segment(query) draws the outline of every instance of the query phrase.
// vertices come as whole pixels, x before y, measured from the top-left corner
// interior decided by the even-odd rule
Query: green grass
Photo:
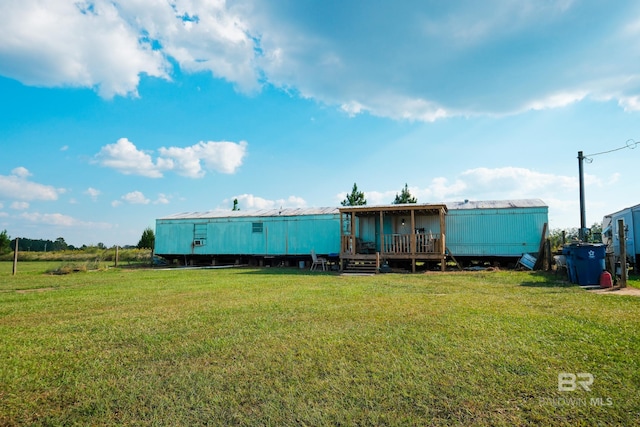
[[[558,281],[553,275],[525,272],[434,273],[410,275],[389,274],[372,277],[348,277],[289,269],[165,270],[129,270],[113,269],[56,276],[41,274],[49,268],[45,263],[21,263],[17,276],[11,276],[11,263],[0,263],[0,425],[553,425],[633,425],[640,417],[640,297],[596,295]],[[590,391],[558,392],[558,373],[592,373],[595,379]]]

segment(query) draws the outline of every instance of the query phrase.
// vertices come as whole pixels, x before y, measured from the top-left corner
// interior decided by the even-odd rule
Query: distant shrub
[[[116,248],[102,249],[95,247],[86,247],[78,250],[68,250],[44,252],[24,251],[18,253],[18,261],[59,261],[65,263],[92,263],[96,264],[105,263],[115,263]],[[137,249],[118,249],[118,256],[119,263],[138,264],[151,264],[152,251],[148,249]],[[13,260],[13,253],[0,255],[0,261],[9,261]]]
[[[66,263],[54,269],[46,271],[50,274],[60,275],[64,275],[76,272],[87,272],[87,266],[85,263],[79,264],[70,264]]]

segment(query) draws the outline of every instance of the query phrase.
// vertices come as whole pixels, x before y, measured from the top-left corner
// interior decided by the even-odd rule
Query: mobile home
[[[548,208],[540,199],[524,200],[451,202],[439,204],[418,204],[290,209],[273,209],[253,211],[219,211],[174,214],[157,220],[155,254],[180,263],[214,264],[221,263],[277,264],[294,265],[298,262],[309,260],[311,252],[334,258],[343,267],[350,263],[373,263],[376,269],[383,262],[409,266],[415,271],[416,263],[438,264],[443,270],[448,256],[452,255],[462,263],[477,260],[515,261],[525,253],[537,253],[548,218]]]
[[[338,208],[309,208],[307,209],[271,209],[252,211],[217,211],[174,214],[156,220],[156,235],[155,254],[171,260],[188,263],[257,263],[292,262],[309,257],[312,250],[319,254],[339,253],[339,242],[340,224]]]

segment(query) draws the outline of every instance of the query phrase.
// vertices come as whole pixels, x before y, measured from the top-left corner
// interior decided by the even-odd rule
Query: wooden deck
[[[428,205],[406,204],[375,207],[358,206],[341,208],[341,248],[340,253],[341,265],[345,262],[356,260],[376,260],[378,268],[384,260],[410,260],[415,273],[416,261],[439,261],[444,272],[446,259],[445,226],[446,205]],[[436,230],[425,233],[423,228],[416,226],[424,223],[438,225]]]

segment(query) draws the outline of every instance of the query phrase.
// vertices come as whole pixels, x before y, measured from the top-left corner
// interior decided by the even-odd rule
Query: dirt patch
[[[21,290],[17,290],[14,292],[24,294],[28,293],[41,292],[52,291],[56,289],[52,287],[48,287],[48,288],[27,289]]]
[[[589,292],[597,293],[601,294],[610,295],[622,295],[635,296],[640,297],[640,289],[631,287],[627,287],[619,289],[615,288],[610,288],[598,289],[590,291]]]

